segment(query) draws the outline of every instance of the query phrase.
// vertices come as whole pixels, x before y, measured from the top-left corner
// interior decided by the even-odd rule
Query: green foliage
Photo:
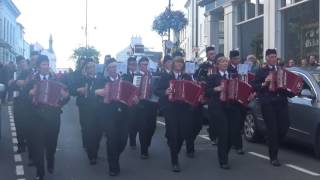
[[[73,54],[71,58],[77,62],[78,65],[78,60],[84,58],[82,59],[86,59],[90,58],[94,60],[94,62],[99,63],[100,52],[92,46],[87,47],[89,48],[83,47],[81,47],[74,49]]]
[[[155,31],[161,36],[165,36],[169,29],[173,29],[175,32],[179,32],[183,27],[187,25],[188,21],[185,17],[184,13],[180,11],[175,11],[169,10],[167,7],[167,9],[158,16],[157,16],[153,22],[153,26],[152,27],[153,31]]]

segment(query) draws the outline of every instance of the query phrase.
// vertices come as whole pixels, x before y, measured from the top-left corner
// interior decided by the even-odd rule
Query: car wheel
[[[246,116],[244,124],[244,135],[246,140],[250,142],[258,142],[260,141],[262,136],[259,133],[256,128],[255,122],[256,122],[254,114],[250,111],[249,111]]]
[[[318,130],[316,140],[314,147],[315,156],[320,159],[320,128],[318,128]]]

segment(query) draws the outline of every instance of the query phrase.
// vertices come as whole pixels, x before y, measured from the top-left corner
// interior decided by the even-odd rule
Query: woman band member
[[[232,145],[237,138],[235,137],[237,129],[235,127],[233,123],[236,122],[240,122],[240,112],[236,105],[232,102],[222,102],[220,99],[220,94],[223,89],[222,81],[231,78],[227,70],[228,68],[229,60],[225,57],[219,57],[217,61],[218,72],[210,76],[207,81],[206,96],[210,99],[208,104],[209,112],[209,121],[210,125],[215,124],[210,127],[215,127],[215,132],[217,132],[218,140],[218,156],[221,169],[230,169],[228,161],[228,154]]]
[[[194,148],[193,141],[194,140],[193,135],[193,115],[192,106],[186,103],[177,101],[175,102],[168,102],[167,104],[168,108],[165,108],[165,112],[164,112],[166,124],[166,135],[170,151],[172,167],[172,171],[176,172],[180,172],[180,167],[178,157],[178,155],[185,140],[187,144],[187,149],[191,151],[186,153],[193,153]],[[169,78],[165,76],[161,81],[168,81],[162,84],[168,85],[165,92],[166,96],[172,95],[173,91],[169,87],[169,82],[172,80],[187,80],[191,81],[192,79],[190,75],[184,73],[184,59],[181,57],[175,57],[173,61],[173,69],[171,74]]]

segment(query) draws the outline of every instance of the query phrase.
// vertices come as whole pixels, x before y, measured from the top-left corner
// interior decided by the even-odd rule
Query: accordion
[[[169,94],[169,101],[174,102],[179,101],[184,102],[193,106],[197,106],[199,104],[201,95],[203,94],[203,88],[197,83],[191,81],[183,80],[171,80],[169,85],[170,89],[172,89],[173,92],[170,96]]]
[[[220,94],[220,100],[223,102],[232,101],[236,101],[242,104],[247,104],[248,102],[248,100],[252,92],[252,87],[246,82],[242,81],[237,78],[233,79],[231,79],[222,81],[221,84],[222,82],[223,89]]]
[[[301,92],[303,85],[303,78],[298,75],[297,75],[294,73],[284,69],[278,69],[280,70],[270,72],[271,77],[271,81],[269,85],[269,89],[270,91],[275,92],[280,89],[285,90],[294,94],[298,94]]]
[[[36,86],[36,92],[33,100],[34,104],[39,105],[46,105],[54,107],[60,107],[61,105],[59,104],[61,97],[61,90],[65,88],[66,87],[62,84],[54,81],[46,80],[42,80],[38,82],[37,82],[35,86]]]
[[[133,83],[133,85],[137,87],[138,89],[138,96],[140,100],[146,100],[150,99],[152,95],[151,86],[152,80],[152,76],[148,75],[143,75],[145,76],[134,76]]]
[[[136,97],[137,93],[137,89],[134,85],[129,82],[121,80],[120,80],[109,83],[107,83],[105,87],[105,92],[104,103],[106,103],[108,104],[112,102],[120,102],[129,106],[132,106],[134,103],[134,98]]]

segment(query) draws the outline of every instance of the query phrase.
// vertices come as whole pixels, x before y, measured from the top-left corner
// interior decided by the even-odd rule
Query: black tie
[[[224,73],[223,78],[224,79],[226,80],[227,79],[227,75],[228,74]]]
[[[47,80],[46,76],[43,76],[43,80]]]

